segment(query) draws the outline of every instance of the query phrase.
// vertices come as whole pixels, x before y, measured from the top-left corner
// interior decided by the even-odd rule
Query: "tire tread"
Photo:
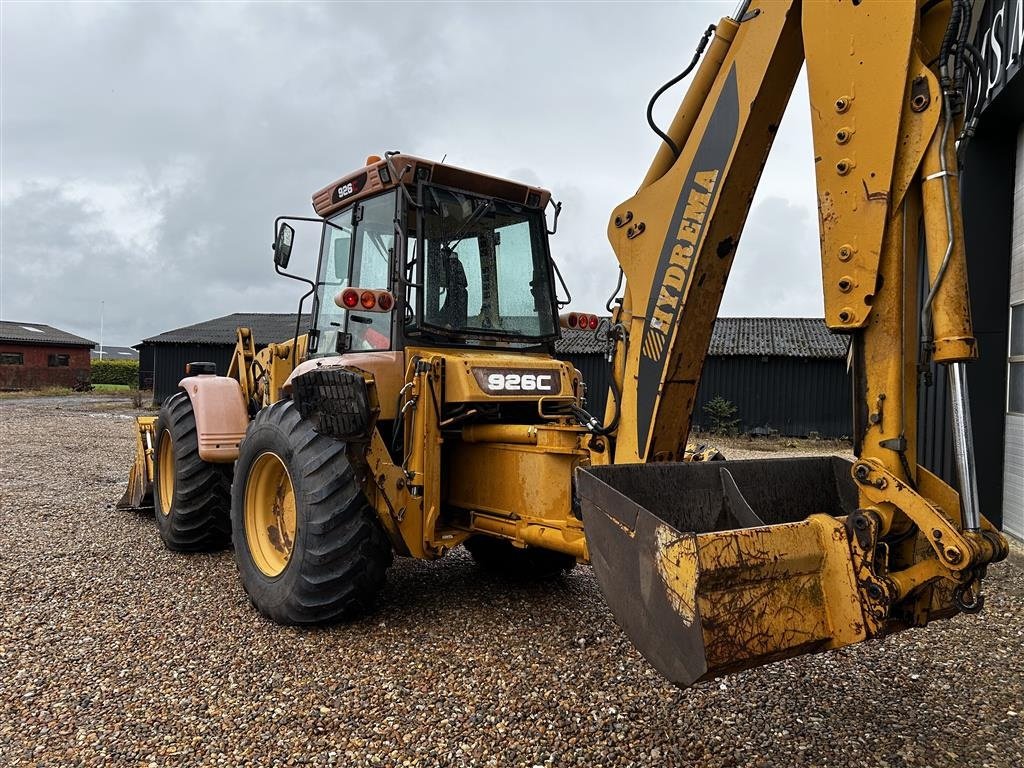
[[[274,449],[264,442],[263,429],[286,440],[292,456],[286,465],[300,476],[293,477],[300,520],[307,533],[296,538],[306,543],[304,552],[294,551],[287,569],[298,568],[292,579],[269,579],[253,564],[245,538],[244,507],[246,479],[241,471],[235,473],[232,497],[232,516],[236,557],[245,590],[257,609],[280,624],[321,623],[367,611],[383,585],[393,557],[391,544],[358,484],[356,474],[347,457],[345,444],[315,432],[311,423],[301,418],[293,402],[284,400],[262,410],[251,423],[238,464],[247,467],[262,451]]]

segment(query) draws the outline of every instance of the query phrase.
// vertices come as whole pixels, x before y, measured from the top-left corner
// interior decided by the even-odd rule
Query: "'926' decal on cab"
[[[556,394],[560,391],[560,374],[558,369],[523,369],[515,370],[492,368],[474,368],[473,373],[481,389],[488,394],[494,395],[541,394],[547,395]]]
[[[331,198],[333,203],[337,203],[362,191],[366,184],[367,179],[367,175],[365,172],[356,177],[338,185],[333,189]]]

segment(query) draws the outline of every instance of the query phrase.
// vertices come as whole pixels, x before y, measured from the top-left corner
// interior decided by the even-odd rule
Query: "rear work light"
[[[201,375],[216,375],[217,371],[215,362],[191,362],[186,364],[185,369],[186,376]]]
[[[368,312],[388,312],[394,307],[395,301],[394,297],[389,291],[376,289],[363,289],[356,287],[346,288],[336,295],[335,302],[339,307],[350,310],[357,309]]]

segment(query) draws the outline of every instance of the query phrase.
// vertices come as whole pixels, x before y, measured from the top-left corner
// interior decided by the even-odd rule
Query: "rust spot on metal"
[[[867,186],[866,181],[862,179],[862,183],[867,201],[877,201],[888,202],[889,196],[888,191],[870,192]]]
[[[696,607],[694,591],[697,583],[697,557],[695,539],[691,536],[680,537],[679,532],[669,526],[662,524],[656,529],[656,542],[657,550],[655,561],[658,572],[666,588],[666,595],[672,608],[678,613],[684,624],[688,627],[692,626],[696,618]]]

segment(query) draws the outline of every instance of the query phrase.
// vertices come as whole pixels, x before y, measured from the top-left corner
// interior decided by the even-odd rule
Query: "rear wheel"
[[[155,427],[156,449],[153,480],[155,516],[162,541],[168,549],[179,551],[203,551],[223,548],[230,540],[230,491],[232,475],[232,465],[205,462],[199,456],[197,428],[191,401],[185,393],[180,392],[165,400]]]
[[[293,401],[282,401],[262,410],[251,424],[237,460],[232,495],[232,518],[235,555],[244,589],[258,610],[279,623],[296,624],[322,622],[356,613],[368,608],[384,583],[386,570],[392,560],[392,549],[372,507],[367,503],[346,455],[346,443],[316,433],[309,421],[302,419]]]
[[[478,565],[485,570],[504,577],[528,580],[545,580],[559,577],[572,570],[576,564],[576,559],[571,555],[541,548],[529,546],[525,548],[517,548],[509,541],[488,536],[476,535],[467,539],[464,545]]]

